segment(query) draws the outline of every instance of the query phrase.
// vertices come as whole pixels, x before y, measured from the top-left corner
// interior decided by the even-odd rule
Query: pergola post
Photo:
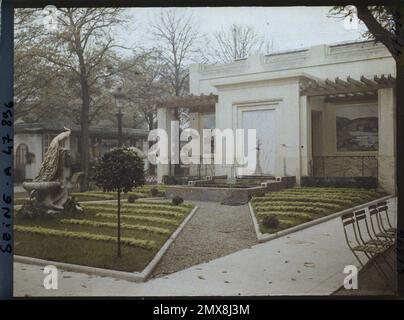
[[[395,138],[396,136],[395,121],[396,117],[395,112],[395,97],[393,88],[378,89],[378,102],[379,122],[379,126],[378,130],[379,134],[378,138],[379,142],[378,163],[378,179],[380,187],[389,193],[396,194],[396,153],[395,148],[396,142]]]
[[[157,183],[163,183],[163,176],[170,175],[171,151],[171,121],[174,121],[173,109],[170,109],[162,107],[157,109],[157,125],[158,129],[164,130],[167,134],[167,141],[168,159],[165,159],[168,164],[164,164],[158,163],[157,166]]]
[[[310,164],[312,157],[312,136],[311,113],[311,109],[309,101],[309,97],[305,96],[301,96],[300,99],[300,142],[301,176],[308,176],[310,173]]]

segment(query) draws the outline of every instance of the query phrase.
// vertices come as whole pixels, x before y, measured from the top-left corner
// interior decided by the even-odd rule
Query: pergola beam
[[[157,105],[158,108],[188,108],[195,111],[199,111],[214,110],[216,104],[218,100],[218,96],[213,94],[207,95],[202,95],[196,96],[192,95],[184,96],[175,96],[167,98],[158,102]]]
[[[327,79],[324,81],[309,81],[306,85],[302,85],[301,90],[301,95],[306,96],[334,96],[352,94],[356,94],[372,96],[376,93],[377,90],[385,88],[395,88],[395,78],[390,75],[386,76],[382,75],[380,77],[375,75],[373,81],[361,75],[360,81],[354,79],[349,76],[347,77],[346,81],[337,77],[334,81]]]

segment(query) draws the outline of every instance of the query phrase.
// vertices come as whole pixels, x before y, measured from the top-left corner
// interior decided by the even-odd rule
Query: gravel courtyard
[[[191,266],[215,259],[249,247],[257,243],[256,237],[252,221],[250,215],[248,205],[236,206],[230,206],[224,205],[214,202],[195,202],[199,208],[193,217],[184,228],[181,233],[171,246],[154,271],[152,277],[158,277],[191,267]]]

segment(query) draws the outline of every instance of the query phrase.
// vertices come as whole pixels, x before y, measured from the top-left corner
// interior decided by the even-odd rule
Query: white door
[[[242,127],[244,130],[251,129],[256,129],[256,134],[260,150],[259,151],[259,162],[263,174],[275,174],[275,162],[276,140],[276,130],[275,109],[266,109],[262,110],[242,111]],[[247,154],[247,145],[245,148],[245,154]],[[245,145],[247,144],[247,140],[245,140]],[[247,136],[247,132],[245,132],[245,136]]]

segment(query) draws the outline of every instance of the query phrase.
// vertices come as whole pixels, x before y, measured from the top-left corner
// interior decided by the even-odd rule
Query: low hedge
[[[260,218],[262,218],[266,216],[273,215],[287,217],[297,217],[305,219],[312,219],[312,216],[309,214],[305,212],[291,212],[273,211],[267,211],[263,212],[256,212],[256,215]]]
[[[76,232],[63,230],[51,229],[41,227],[31,226],[22,226],[17,225],[13,228],[17,232],[22,232],[40,235],[45,236],[53,236],[65,238],[69,238],[91,240],[109,242],[115,242],[117,241],[116,237],[103,235],[95,234],[84,232]],[[135,238],[121,237],[121,243],[130,246],[138,247],[149,250],[153,250],[157,248],[155,243],[153,240],[133,239]]]
[[[121,207],[124,209],[130,208],[137,209],[144,209],[170,211],[170,212],[174,211],[178,212],[185,213],[189,212],[190,207],[167,205],[154,204],[144,203],[139,203],[135,202],[137,203],[126,203]],[[97,207],[105,208],[109,208],[111,207],[116,208],[116,203],[105,203],[97,205]],[[96,207],[94,202],[92,207]]]
[[[303,212],[319,214],[325,214],[330,211],[329,210],[324,208],[320,208],[311,206],[282,206],[269,205],[265,206],[259,206],[255,207],[256,211],[259,212],[277,211],[284,212],[295,212],[295,211],[299,212]]]
[[[120,216],[122,217],[120,218],[124,219],[149,222],[154,223],[164,224],[176,226],[179,222],[176,220],[157,217],[140,216],[132,215],[126,215],[124,214]],[[95,214],[96,217],[112,219],[116,219],[116,212],[115,214],[103,213],[99,213]]]
[[[136,210],[136,209],[121,208],[121,213],[123,214],[134,215],[143,215],[148,214],[152,215],[169,217],[178,218],[182,218],[184,215],[184,213],[180,212],[171,211],[167,211],[151,209],[140,209]],[[83,207],[86,212],[89,213],[95,213],[93,214],[102,213],[115,213],[116,215],[116,208],[93,207]]]
[[[64,224],[69,224],[86,226],[99,227],[116,228],[116,223],[104,222],[87,220],[83,219],[61,219],[60,222]],[[138,225],[134,225],[125,223],[121,223],[121,229],[136,230],[160,234],[169,234],[170,230],[168,229],[150,226]]]

